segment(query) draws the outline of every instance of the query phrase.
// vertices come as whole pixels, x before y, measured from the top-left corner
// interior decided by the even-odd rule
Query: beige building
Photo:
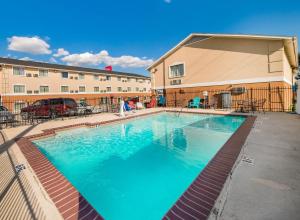
[[[186,92],[200,90],[227,89],[235,87],[255,88],[273,86],[289,86],[293,84],[294,80],[294,75],[297,71],[298,65],[297,55],[298,51],[296,37],[248,35],[207,34],[206,34],[191,34],[177,45],[152,64],[148,69],[151,74],[152,88],[156,91],[164,91],[165,93],[177,91]]]
[[[138,96],[149,96],[151,91],[151,85],[150,78],[139,74],[128,73],[88,68],[38,62],[28,61],[6,58],[0,58],[0,64],[1,84],[0,91],[2,103],[11,103],[12,107],[16,111],[25,105],[25,102],[31,102],[39,99],[59,97],[69,97],[77,100],[84,99],[90,100],[94,99],[100,102],[107,98],[133,97]]]

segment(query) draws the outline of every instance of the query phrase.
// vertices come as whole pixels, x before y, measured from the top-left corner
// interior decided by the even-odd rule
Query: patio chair
[[[201,103],[200,104],[201,99],[198,97],[197,97],[193,98],[193,99],[190,103],[189,101],[188,108],[199,108]]]
[[[151,98],[153,99],[149,102],[151,103],[146,103],[146,107],[149,108],[154,108],[156,104],[156,99],[155,98]]]
[[[128,106],[132,109],[136,109],[136,106],[133,101],[128,101]]]
[[[160,94],[158,102],[158,106],[165,106],[166,102],[165,97],[161,95]]]

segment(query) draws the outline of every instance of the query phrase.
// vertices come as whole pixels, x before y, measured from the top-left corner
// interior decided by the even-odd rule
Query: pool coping
[[[232,135],[205,167],[196,178],[168,211],[163,218],[164,220],[173,219],[193,219],[202,220],[208,219],[213,210],[227,180],[230,176],[233,168],[240,154],[240,152],[251,130],[256,119],[256,116],[249,116],[240,115],[245,117],[246,119],[242,124]],[[228,114],[231,116],[237,116],[239,115],[234,115]]]
[[[182,113],[203,114],[208,114],[230,116],[244,116],[246,119],[243,123],[221,148],[193,182],[171,208],[163,218],[166,219],[207,219],[212,210],[217,199],[230,172],[251,129],[256,117],[236,114],[230,114],[208,113],[181,111]],[[132,119],[164,112],[179,112],[175,110],[168,110],[164,109],[155,112],[151,112],[138,115],[131,115],[126,117],[99,122],[91,123],[80,123],[66,126],[62,126],[44,130],[40,133],[15,139],[17,144],[35,173],[37,177],[54,203],[64,219],[104,219],[81,194],[77,190],[53,165],[31,141],[56,135],[56,132],[83,127],[97,127],[103,125]]]

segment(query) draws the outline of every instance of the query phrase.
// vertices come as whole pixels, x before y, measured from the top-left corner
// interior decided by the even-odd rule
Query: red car
[[[75,115],[77,112],[77,104],[74,99],[68,98],[55,98],[51,99],[45,99],[39,100],[28,106],[21,109],[21,115],[23,119],[27,119],[31,117],[47,117],[54,118],[58,116],[69,115]]]

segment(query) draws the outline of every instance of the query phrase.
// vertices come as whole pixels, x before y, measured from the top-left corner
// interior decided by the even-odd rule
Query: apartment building
[[[150,95],[151,89],[151,85],[150,78],[139,74],[111,71],[89,68],[39,62],[29,61],[7,58],[0,58],[0,64],[1,84],[0,91],[2,103],[12,103],[14,112],[25,106],[26,102],[32,102],[39,99],[60,97],[73,98],[77,100],[87,99],[93,99],[105,102],[106,99],[126,97],[145,96]]]

